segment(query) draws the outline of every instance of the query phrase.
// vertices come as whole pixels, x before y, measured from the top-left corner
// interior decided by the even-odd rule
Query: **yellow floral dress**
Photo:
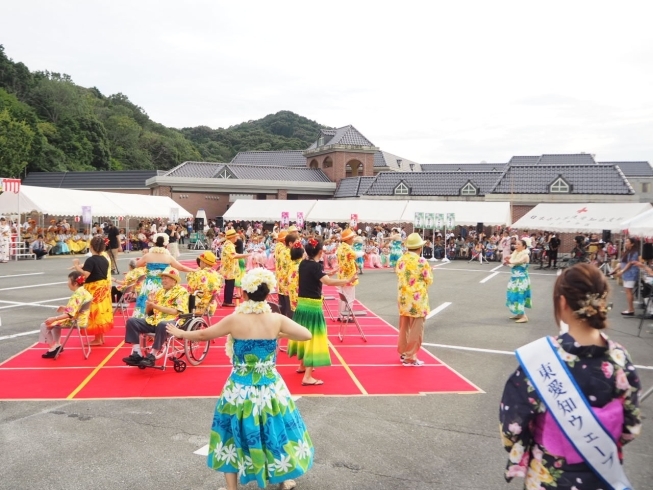
[[[117,287],[118,291],[122,291],[127,287],[128,287],[137,282],[140,277],[147,274],[147,270],[146,267],[139,267],[129,271],[125,274],[124,283],[123,285]],[[142,287],[142,282],[136,286],[134,290],[135,296],[138,296]]]
[[[291,264],[290,253],[290,249],[284,245],[282,249],[278,250],[277,269],[274,271],[277,278],[277,282],[278,294],[286,296],[288,295],[289,277]]]
[[[236,254],[235,245],[230,241],[226,241],[223,246],[221,256],[221,260],[220,273],[225,280],[234,280],[238,276],[240,272],[238,260],[234,257]]]
[[[76,316],[82,304],[92,300],[93,296],[82,286],[73,292],[66,305],[63,312],[68,315],[69,318],[54,321],[51,326],[67,327],[71,326],[73,318]],[[80,328],[84,328],[88,325],[89,311],[87,308],[86,312],[82,313],[77,320],[77,323]]]
[[[301,258],[296,260],[291,260],[290,265],[288,277],[288,295],[290,300],[290,304],[292,311],[296,311],[295,310],[297,306],[299,289],[299,265],[302,259]]]
[[[346,279],[352,276],[357,272],[356,263],[356,254],[352,247],[342,241],[338,247],[336,253],[336,257],[338,265],[338,279]],[[349,286],[356,286],[359,282],[357,278]]]
[[[395,271],[398,277],[398,303],[400,316],[415,317],[424,317],[429,314],[430,309],[428,295],[428,287],[433,283],[433,274],[430,265],[426,259],[411,252],[407,252],[398,260]]]
[[[189,293],[185,288],[178,284],[168,290],[160,288],[155,294],[154,304],[177,310],[177,313],[171,314],[163,312],[155,308],[153,313],[146,318],[146,322],[150,325],[156,326],[159,322],[174,321],[179,313],[188,313],[188,303]]]
[[[214,298],[213,294],[221,289],[223,282],[222,277],[214,269],[200,269],[200,270],[188,273],[187,276],[188,287],[191,294],[201,291],[203,293],[197,297],[196,310],[199,314],[203,314],[206,310],[212,317],[217,307],[217,302]]]

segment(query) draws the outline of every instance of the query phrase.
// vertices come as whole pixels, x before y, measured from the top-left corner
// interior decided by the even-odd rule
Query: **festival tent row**
[[[0,197],[0,214],[11,214],[35,212],[52,216],[81,216],[83,206],[90,206],[92,215],[100,217],[164,218],[170,217],[171,209],[176,209],[179,219],[193,217],[189,212],[182,208],[169,197],[89,191],[27,186],[20,186],[20,193],[4,192]]]
[[[653,237],[653,209],[649,209],[635,217],[622,223],[622,230],[629,235],[638,237],[649,238]]]
[[[416,212],[443,214],[454,213],[456,225],[475,225],[480,222],[489,225],[510,225],[510,203],[506,202],[437,201],[420,200],[416,201],[400,200],[362,200],[319,200],[315,201],[287,200],[237,200],[224,215],[225,221],[235,220],[252,221],[250,220],[280,221],[282,212],[288,212],[290,222],[296,220],[297,211],[302,212],[306,222],[350,222],[352,215],[357,215],[357,221],[364,223],[414,223]]]
[[[567,203],[563,204],[541,203],[536,206],[511,226],[513,228],[523,230],[542,230],[561,233],[600,233],[604,230],[608,230],[613,233],[621,233],[624,229],[624,222],[652,209],[651,203]]]

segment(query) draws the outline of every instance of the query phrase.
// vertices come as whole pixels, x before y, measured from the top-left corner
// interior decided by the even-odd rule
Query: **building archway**
[[[324,160],[321,167],[325,169],[333,167],[333,161],[331,157],[329,156],[327,156]]]
[[[345,169],[347,177],[353,177],[362,176],[364,173],[364,167],[363,163],[358,160],[352,160],[346,163]]]
[[[315,159],[314,159],[310,162],[309,167],[309,168],[313,169],[317,169],[319,168],[319,164],[317,160]]]

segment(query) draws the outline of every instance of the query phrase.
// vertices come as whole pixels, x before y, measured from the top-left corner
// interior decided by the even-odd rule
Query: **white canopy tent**
[[[604,230],[609,230],[614,233],[620,233],[623,229],[624,222],[652,209],[651,204],[647,203],[600,203],[576,204],[570,203],[560,204],[544,203],[538,205],[511,226],[515,228],[525,230],[543,230],[557,232],[567,232],[600,233]]]
[[[479,222],[489,226],[502,225],[510,225],[511,221],[511,210],[509,202],[490,202],[468,201],[432,201],[412,200],[407,203],[403,213],[401,221],[406,222],[413,222],[415,218],[415,212],[442,214],[454,213],[456,226],[460,225],[465,226],[475,225]]]
[[[82,212],[82,206],[91,206],[92,215],[100,217],[112,217],[167,218],[170,213],[170,208],[178,208],[179,219],[193,216],[167,196],[151,196],[54,188],[27,186],[21,186],[19,194],[6,192],[0,195],[0,214],[16,214],[19,209],[21,213],[36,212],[56,216],[79,216]]]
[[[281,221],[281,212],[289,212],[289,221],[295,221],[297,216],[297,212],[302,212],[304,216],[304,220],[307,220],[307,216],[318,201],[314,200],[254,200],[240,199],[235,201],[223,216],[225,222],[234,220],[253,221]]]
[[[402,223],[402,215],[408,201],[400,200],[361,200],[321,200],[317,202],[311,211],[308,216],[307,221],[318,222],[350,222],[352,213],[358,215],[358,222],[367,223]],[[409,221],[413,221],[412,217]]]
[[[633,218],[626,221],[621,225],[621,229],[629,235],[639,237],[653,237],[653,209],[649,209]]]

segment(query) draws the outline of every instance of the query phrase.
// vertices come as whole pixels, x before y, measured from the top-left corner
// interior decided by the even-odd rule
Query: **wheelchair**
[[[201,364],[208,354],[211,341],[193,341],[185,339],[179,339],[173,336],[168,336],[163,347],[159,352],[154,354],[156,360],[163,359],[162,365],[158,366],[152,366],[149,368],[165,371],[167,366],[167,362],[172,361],[174,372],[181,373],[185,371],[188,363],[194,366]],[[195,331],[205,329],[210,326],[208,316],[204,313],[196,312],[193,307],[193,313],[180,314],[174,324],[175,327],[188,331]],[[140,346],[143,357],[151,353],[155,335],[154,332],[140,335]],[[194,306],[194,297],[191,296],[190,305]],[[139,369],[145,369],[150,366],[139,366]]]

